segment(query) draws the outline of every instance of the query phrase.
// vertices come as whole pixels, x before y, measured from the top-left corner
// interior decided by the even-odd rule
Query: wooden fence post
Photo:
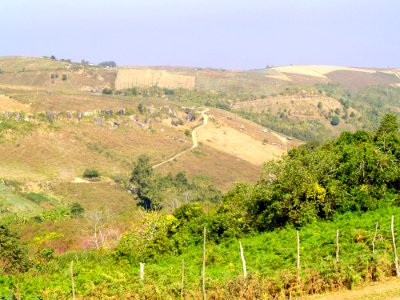
[[[378,227],[378,221],[376,224],[375,231],[372,243],[372,255],[374,255],[375,249],[375,243],[377,235]]]
[[[394,217],[392,214],[391,226],[392,238],[393,242],[394,260],[395,267],[396,271],[396,276],[399,277],[400,277],[400,275],[398,263],[397,249],[396,247],[394,231]]]
[[[204,226],[203,237],[203,256],[202,273],[202,284],[203,300],[206,300],[206,292],[205,283],[206,259],[206,226]]]
[[[297,261],[298,281],[300,284],[300,234],[298,230],[296,231],[297,237]]]
[[[143,280],[144,280],[144,278],[145,270],[144,272],[145,263],[140,262],[140,279]]]
[[[184,296],[184,259],[182,259],[182,263],[181,274],[182,275],[181,282],[181,298],[185,297]]]
[[[240,254],[242,262],[243,268],[243,272],[244,278],[246,281],[247,275],[246,263],[245,259],[243,249],[241,242],[239,242],[240,246]]]
[[[337,229],[336,236],[336,264],[340,263],[339,262],[339,229]]]
[[[75,297],[75,285],[74,281],[73,266],[73,261],[71,261],[70,268],[71,283],[72,289],[72,300],[73,300],[77,299]]]

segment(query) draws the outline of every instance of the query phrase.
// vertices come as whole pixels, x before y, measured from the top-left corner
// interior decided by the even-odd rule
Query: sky
[[[258,69],[273,65],[334,65],[368,67],[400,67],[400,0],[195,0],[15,0],[0,0],[0,56],[20,55],[29,56],[54,56],[75,61],[87,60],[93,63],[112,60],[119,65],[163,65],[205,67],[229,69]]]

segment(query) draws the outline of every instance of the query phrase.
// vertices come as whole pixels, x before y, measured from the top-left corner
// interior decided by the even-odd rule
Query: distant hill
[[[257,70],[240,71],[200,68],[160,66],[156,67],[118,67],[114,68],[61,61],[49,58],[15,57],[0,57],[0,86],[5,94],[12,96],[13,91],[24,91],[24,95],[19,93],[17,101],[25,104],[29,103],[31,111],[62,110],[90,110],[121,106],[117,97],[105,99],[100,95],[105,87],[115,94],[126,94],[126,90],[133,89],[142,90],[134,96],[149,98],[150,93],[154,100],[167,99],[181,105],[206,105],[229,110],[264,126],[293,137],[303,140],[319,139],[323,137],[335,136],[343,130],[354,130],[358,128],[373,129],[381,117],[388,112],[400,113],[400,69],[364,68],[333,66],[289,66],[273,67]],[[51,93],[57,91],[58,102],[53,102]],[[36,101],[38,90],[42,91],[40,101]],[[10,106],[10,102],[3,97],[2,104]]]
[[[136,157],[146,152],[156,164],[192,147],[190,131],[202,123],[201,109],[209,100],[212,107],[220,102],[220,94],[210,91],[194,92],[196,81],[185,80],[195,69],[186,68],[146,69],[106,68],[45,58],[17,57],[1,57],[0,62],[0,117],[3,121],[0,133],[0,151],[2,158],[0,177],[21,181],[71,181],[80,176],[85,168],[96,166],[105,177],[128,176]],[[188,152],[160,168],[163,173],[185,171],[191,176],[206,175],[216,181],[220,188],[228,189],[237,181],[254,181],[258,179],[264,160],[277,158],[300,141],[295,141],[236,115],[214,107],[209,113],[210,122],[198,132],[199,148]],[[122,88],[124,77],[135,76],[134,93]],[[106,95],[101,92],[108,87],[114,94]],[[187,85],[185,89],[179,88],[181,78]],[[225,74],[221,71],[204,70],[213,74]],[[194,120],[189,120],[192,113]],[[227,173],[233,176],[222,176]],[[79,114],[83,115],[78,121]]]

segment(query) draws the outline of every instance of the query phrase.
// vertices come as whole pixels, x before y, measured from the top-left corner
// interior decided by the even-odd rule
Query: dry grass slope
[[[116,89],[124,89],[132,87],[148,87],[157,86],[163,88],[168,88],[175,89],[179,88],[190,89],[195,89],[195,76],[186,75],[175,73],[165,70],[141,69],[132,69],[122,68],[118,70],[118,74],[116,79],[115,84]]]

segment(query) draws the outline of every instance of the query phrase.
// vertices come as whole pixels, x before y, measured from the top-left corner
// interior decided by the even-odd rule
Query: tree
[[[131,176],[130,181],[135,187],[136,193],[141,202],[140,204],[146,209],[152,208],[152,204],[150,199],[148,195],[151,191],[150,192],[150,187],[152,183],[153,171],[152,167],[150,164],[150,158],[146,155],[140,155],[137,160],[134,166]]]
[[[108,245],[111,243],[120,239],[120,234],[114,229],[113,225],[110,221],[112,214],[110,211],[98,210],[94,210],[96,211],[92,211],[85,216],[89,224],[89,229],[93,234],[93,238],[92,242],[97,250]]]
[[[399,128],[399,124],[397,118],[398,117],[394,114],[392,113],[384,116],[384,117],[382,120],[378,129],[378,135],[394,133],[396,134],[398,132]]]
[[[153,170],[150,164],[150,157],[144,154],[138,157],[131,175],[131,182],[135,182],[139,184],[140,184],[146,179],[152,176],[153,174]]]
[[[23,272],[28,270],[30,263],[26,253],[26,249],[23,248],[20,242],[18,237],[13,233],[4,225],[0,225],[0,270],[2,269],[6,273]]]
[[[51,54],[50,59],[55,60],[56,60],[56,58],[53,54],[52,56]]]
[[[398,134],[399,129],[399,125],[396,114],[387,114],[382,120],[379,127],[375,138],[377,143],[381,145],[384,151],[388,151],[394,153],[398,158],[400,155],[400,147],[398,146],[400,138]]]

